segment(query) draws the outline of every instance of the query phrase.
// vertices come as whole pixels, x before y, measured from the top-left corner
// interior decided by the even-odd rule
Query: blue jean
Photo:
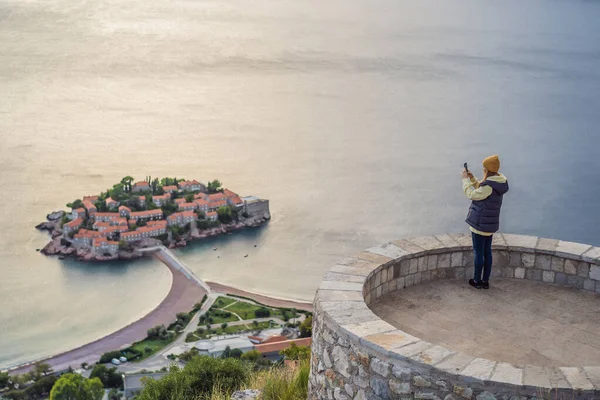
[[[479,282],[483,281],[485,282],[489,281],[492,265],[492,242],[493,236],[485,236],[474,233],[472,233],[472,238],[474,253],[474,281]],[[483,279],[482,276],[482,270],[483,272]]]

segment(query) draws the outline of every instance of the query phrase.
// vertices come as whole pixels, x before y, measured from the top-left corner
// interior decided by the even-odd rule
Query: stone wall
[[[458,233],[399,240],[369,249],[337,264],[326,273],[314,300],[313,336],[309,399],[404,399],[456,400],[463,399],[492,400],[512,400],[538,398],[543,394],[547,399],[600,399],[600,359],[597,365],[576,367],[547,368],[536,366],[516,366],[493,360],[477,358],[421,340],[398,329],[377,317],[368,306],[387,293],[435,279],[465,279],[473,274],[473,257],[470,236]],[[536,280],[600,293],[600,248],[571,242],[508,234],[495,234],[493,243],[494,261],[493,275],[511,278]]]

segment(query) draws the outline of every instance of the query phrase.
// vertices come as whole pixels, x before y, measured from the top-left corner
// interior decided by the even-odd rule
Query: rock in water
[[[231,400],[253,400],[259,398],[261,392],[260,390],[252,389],[248,389],[244,390],[241,390],[237,391],[232,394]]]
[[[65,212],[63,211],[56,211],[47,215],[47,219],[50,221],[54,221],[59,220],[64,216]]]

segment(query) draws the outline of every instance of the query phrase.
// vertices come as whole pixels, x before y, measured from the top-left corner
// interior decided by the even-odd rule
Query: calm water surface
[[[200,243],[178,252],[200,276],[251,290],[310,301],[322,273],[338,259],[373,244],[401,236],[464,230],[467,203],[460,190],[459,167],[467,160],[475,171],[482,157],[499,152],[511,184],[503,215],[503,230],[584,242],[600,245],[599,131],[600,121],[600,3],[592,1],[371,1],[170,0],[0,0],[0,183],[4,190],[0,211],[0,368],[61,351],[110,333],[146,313],[159,303],[169,289],[168,271],[156,262],[86,265],[46,258],[34,251],[46,243],[47,236],[32,229],[49,212],[82,195],[101,191],[128,173],[136,177],[167,175],[207,180],[217,177],[239,193],[269,197],[274,218],[267,227]]]

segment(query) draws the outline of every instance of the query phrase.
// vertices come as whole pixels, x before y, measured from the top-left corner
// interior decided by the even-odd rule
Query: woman
[[[474,278],[469,280],[469,284],[478,289],[489,289],[489,281],[492,265],[492,244],[493,234],[498,231],[503,196],[509,189],[507,179],[503,174],[499,173],[500,163],[498,156],[494,155],[487,158],[482,162],[484,178],[480,182],[467,170],[462,170],[463,184],[463,189],[467,197],[472,201],[466,221],[471,228],[474,253]]]

